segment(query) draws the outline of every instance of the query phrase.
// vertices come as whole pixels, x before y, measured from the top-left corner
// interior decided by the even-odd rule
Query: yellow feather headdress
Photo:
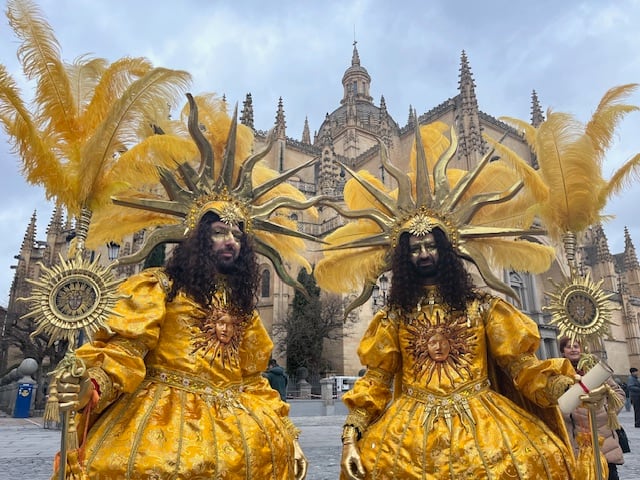
[[[94,219],[90,241],[100,243],[114,239],[114,235],[131,234],[131,224],[137,228],[153,228],[138,252],[118,260],[119,265],[142,261],[159,243],[177,243],[182,241],[195,227],[206,212],[215,212],[223,222],[242,224],[246,233],[253,234],[256,252],[268,258],[284,282],[303,291],[303,287],[284,268],[284,262],[311,270],[309,263],[303,256],[304,240],[318,241],[315,237],[297,231],[296,222],[285,216],[287,209],[302,210],[312,208],[317,199],[307,199],[303,193],[285,181],[313,163],[315,159],[280,174],[258,163],[269,153],[275,138],[269,134],[266,147],[260,152],[250,155],[253,136],[248,128],[237,123],[237,109],[231,119],[226,112],[225,102],[216,102],[207,97],[199,98],[205,108],[204,123],[199,122],[198,103],[191,94],[187,94],[189,107],[188,130],[200,153],[200,165],[196,169],[187,161],[179,164],[176,171],[160,166],[160,182],[167,196],[138,191],[113,197],[113,202],[117,205],[139,210],[118,213],[118,224],[124,227],[111,228],[115,222],[111,211],[103,218]]]
[[[382,165],[397,182],[398,189],[389,191],[367,171],[355,172],[343,165],[352,176],[345,186],[344,196],[346,208],[326,202],[344,216],[356,220],[338,229],[325,239],[324,256],[317,264],[315,274],[319,287],[338,293],[352,292],[357,288],[361,289],[360,296],[348,307],[349,311],[365,302],[372,294],[376,279],[391,268],[391,253],[402,233],[407,232],[421,236],[438,227],[445,233],[459,256],[475,264],[488,286],[516,298],[516,293],[492,272],[492,265],[539,273],[548,269],[555,255],[555,249],[524,238],[545,233],[539,229],[531,229],[536,202],[547,194],[546,188],[518,155],[505,149],[499,161],[492,161],[495,149],[486,154],[472,171],[465,171],[447,168],[457,149],[457,138],[453,129],[447,139],[441,123],[416,128],[414,155],[410,163],[412,172],[404,173],[389,161],[386,147],[380,141]],[[428,145],[423,144],[423,137],[428,139]]]

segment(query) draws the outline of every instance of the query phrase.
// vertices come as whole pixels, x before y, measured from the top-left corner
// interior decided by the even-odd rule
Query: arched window
[[[270,296],[270,270],[266,269],[262,271],[261,278],[261,297],[265,298]]]
[[[524,312],[530,312],[532,307],[531,296],[531,285],[530,278],[527,274],[523,274],[518,272],[513,271],[509,273],[510,287],[515,291],[520,301],[521,310]]]

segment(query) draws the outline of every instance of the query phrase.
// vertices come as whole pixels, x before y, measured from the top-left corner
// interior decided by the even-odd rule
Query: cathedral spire
[[[532,92],[532,97],[531,115],[532,113],[531,122],[532,126],[537,128],[545,119],[541,106],[539,102],[537,94],[534,89]]]
[[[281,139],[286,139],[286,126],[284,110],[282,97],[279,98],[275,124],[275,128],[276,138]]]
[[[596,244],[596,262],[611,262],[613,258],[610,252],[606,235],[602,226],[602,224],[597,224],[595,227],[595,233],[594,237]]]
[[[302,143],[305,144],[310,145],[311,143],[310,130],[309,131],[308,117],[305,117],[304,128],[303,127],[302,139]]]
[[[240,118],[240,123],[254,130],[254,117],[253,110],[252,97],[251,93],[247,93],[245,100],[244,100]]]
[[[51,218],[46,231],[47,235],[52,234],[54,235],[61,232],[63,229],[62,210],[56,205],[53,211]]]
[[[486,150],[486,143],[482,137],[482,129],[480,125],[479,112],[475,90],[475,85],[465,50],[463,50],[461,56],[460,74],[459,78],[460,104],[461,114],[458,121],[458,129],[460,153],[461,158],[466,158],[470,169],[476,162],[473,156],[474,152],[482,155]]]
[[[627,227],[625,225],[624,232],[625,247],[624,250],[624,267],[626,271],[634,270],[640,268],[634,245],[633,244]]]
[[[36,222],[37,220],[36,211],[34,210],[29,224],[26,230],[24,238],[22,243],[21,250],[27,249],[29,252],[35,244],[36,240]]]

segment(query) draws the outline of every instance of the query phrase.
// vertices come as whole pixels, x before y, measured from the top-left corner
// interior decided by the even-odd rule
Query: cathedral
[[[371,94],[371,77],[361,62],[355,42],[350,64],[342,76],[343,94],[337,107],[328,106],[328,111],[317,132],[312,135],[306,120],[299,140],[287,136],[284,105],[281,98],[276,108],[274,130],[277,140],[265,160],[272,169],[284,171],[316,158],[314,166],[302,170],[289,181],[310,197],[321,194],[340,198],[345,183],[349,178],[342,165],[355,170],[367,170],[387,186],[393,188],[393,179],[383,170],[380,158],[380,141],[388,148],[391,162],[406,172],[414,137],[415,121],[421,125],[439,121],[454,127],[460,143],[451,166],[469,171],[490,149],[483,135],[500,140],[535,168],[536,160],[523,138],[515,129],[480,109],[471,68],[465,52],[461,53],[457,93],[425,112],[413,112],[412,107],[403,126],[387,112],[384,95],[376,105]],[[619,380],[626,381],[630,365],[640,368],[640,267],[632,240],[626,229],[624,252],[611,254],[602,225],[594,225],[581,237],[576,256],[580,271],[602,287],[615,307],[603,351],[595,352],[611,366]],[[74,226],[56,208],[48,225],[45,239],[37,238],[35,212],[27,228],[22,245],[16,256],[15,273],[4,318],[0,350],[0,373],[21,361],[22,354],[9,344],[8,337],[12,329],[25,320],[21,318],[28,309],[18,298],[29,296],[29,279],[38,279],[41,266],[53,266],[65,252],[74,234]],[[542,341],[538,354],[542,358],[558,356],[557,328],[550,323],[549,292],[570,273],[561,248],[557,248],[558,254],[551,270],[537,276],[514,271],[498,272],[519,296],[513,301],[539,325]],[[344,325],[344,331],[339,340],[325,341],[323,357],[330,362],[332,371],[340,375],[356,375],[361,368],[356,352],[358,343],[376,309],[384,303],[388,285],[387,279],[381,277],[372,298],[354,311]],[[294,293],[291,288],[280,281],[269,261],[261,264],[261,283],[258,306],[265,325],[273,332],[273,326],[286,318]],[[306,212],[295,212],[301,230],[321,238],[343,224],[345,220],[331,209],[320,207],[317,219]],[[239,121],[254,130],[258,149],[266,142],[267,132],[254,126],[254,104],[251,94],[246,94]],[[535,90],[531,96],[531,124],[537,127],[544,119],[543,110]],[[121,245],[119,255],[134,253],[142,244],[144,233],[140,232]],[[117,275],[124,278],[143,267],[139,266],[117,266]],[[103,251],[96,252],[105,264],[117,253],[105,246]],[[312,264],[317,260],[317,245],[309,245],[309,259]],[[273,355],[282,359],[286,353],[275,351]],[[482,280],[472,272],[476,281]]]

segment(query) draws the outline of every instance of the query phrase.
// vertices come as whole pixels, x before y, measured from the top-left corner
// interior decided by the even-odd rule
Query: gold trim
[[[488,378],[484,378],[448,395],[439,395],[433,392],[422,389],[418,387],[408,386],[403,386],[403,394],[416,400],[424,405],[424,410],[420,422],[427,430],[431,430],[436,419],[442,417],[445,421],[450,431],[452,427],[452,416],[458,416],[462,424],[468,426],[475,432],[475,423],[468,402],[469,399],[490,388],[490,382]]]
[[[373,367],[369,367],[364,376],[368,379],[378,382],[386,386],[390,386],[393,380],[394,374],[385,371],[379,368]]]
[[[142,342],[122,337],[116,337],[110,340],[109,344],[116,346],[131,356],[135,356],[143,358],[147,354],[149,350]]]
[[[351,411],[347,416],[345,420],[344,426],[353,426],[358,432],[360,437],[367,428],[370,422],[367,411],[363,409],[358,408]]]
[[[96,413],[100,413],[116,399],[119,394],[118,388],[116,389],[110,376],[100,367],[90,367],[87,373],[91,379],[95,380],[99,387],[100,391],[99,399],[97,405],[92,411]]]
[[[525,353],[518,356],[509,362],[507,369],[511,379],[515,379],[520,372],[524,369],[526,365],[532,364],[537,361],[537,357],[534,355],[529,353]]]
[[[557,401],[575,382],[573,378],[567,376],[561,375],[557,375],[549,378],[547,386],[545,390],[547,394],[548,399],[553,403],[557,403]]]

